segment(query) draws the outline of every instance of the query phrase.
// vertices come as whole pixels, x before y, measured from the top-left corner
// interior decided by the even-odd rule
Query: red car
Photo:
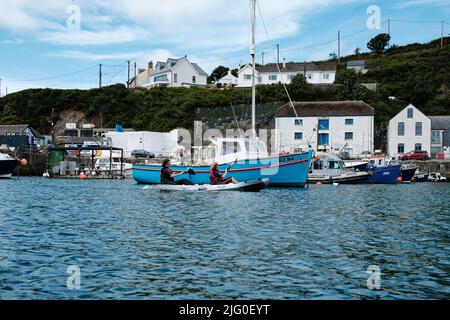
[[[427,151],[412,151],[410,152],[399,156],[399,160],[422,160],[422,161],[426,160],[430,160],[431,158]]]

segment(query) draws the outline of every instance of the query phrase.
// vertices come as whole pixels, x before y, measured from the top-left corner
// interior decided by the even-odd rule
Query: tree
[[[308,83],[303,74],[297,74],[292,80],[288,87],[288,89],[293,100],[302,101],[307,101],[311,99],[313,90],[311,85]]]
[[[227,67],[221,65],[214,69],[214,70],[208,78],[208,83],[212,83],[220,79],[226,75],[230,69]]]
[[[334,61],[338,59],[338,57],[336,53],[334,52],[329,54],[330,59]]]
[[[376,53],[380,55],[385,52],[386,49],[389,45],[390,39],[391,41],[391,37],[389,34],[383,33],[382,33],[373,38],[368,42],[367,46],[371,51]]]
[[[343,100],[364,100],[366,94],[366,90],[359,83],[359,75],[353,70],[349,70],[345,69],[340,71],[337,75],[336,79],[336,83],[337,83],[342,85],[339,91],[338,97]]]
[[[361,52],[361,50],[358,46],[354,51],[354,54],[357,56],[359,56]]]

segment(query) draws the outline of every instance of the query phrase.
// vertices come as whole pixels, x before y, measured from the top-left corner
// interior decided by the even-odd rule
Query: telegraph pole
[[[134,87],[136,90],[137,84],[137,64],[135,61],[134,66]]]
[[[2,96],[2,78],[0,78],[0,99]]]
[[[277,50],[277,64],[281,63],[280,62],[280,45],[278,44],[276,44]]]
[[[391,33],[391,19],[388,19],[388,34],[390,37]]]
[[[99,88],[102,88],[102,64],[100,64],[99,67]]]
[[[131,61],[129,60],[127,61],[128,67],[128,78],[127,85],[127,89],[130,89],[130,77],[131,65]]]
[[[444,21],[441,21],[441,50],[444,46]]]
[[[341,38],[340,29],[338,32],[338,62],[340,62],[341,54]]]

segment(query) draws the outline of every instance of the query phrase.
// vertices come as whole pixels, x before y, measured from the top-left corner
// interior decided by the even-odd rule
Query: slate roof
[[[31,127],[27,124],[23,124],[19,125],[0,125],[0,136],[2,136],[13,133],[23,133],[28,127],[36,138],[44,139],[43,138],[45,137],[43,135],[38,132],[38,131]]]
[[[279,66],[281,72],[301,72],[305,71],[305,64],[307,73],[311,71],[328,72],[336,72],[336,65],[326,65],[311,63],[305,63],[289,62],[285,64],[285,69],[283,63],[280,63]],[[257,66],[256,69],[259,73],[279,73],[278,68],[276,63],[270,63],[263,66]]]
[[[299,117],[318,117],[341,116],[374,116],[375,114],[374,108],[362,101],[321,101],[317,102],[294,102],[294,107]],[[295,113],[290,103],[289,103],[277,109],[275,116],[278,117],[295,117]]]
[[[157,68],[154,73],[153,75],[156,75],[170,71],[180,60],[185,59],[187,60],[187,58],[173,59],[175,58],[170,58],[165,62],[157,62],[156,66],[163,66],[163,68]],[[189,62],[191,63],[191,64],[197,72],[201,75],[208,76],[208,75],[198,64]]]
[[[450,128],[450,116],[431,116],[429,117],[431,120],[431,124],[432,130],[449,130]]]

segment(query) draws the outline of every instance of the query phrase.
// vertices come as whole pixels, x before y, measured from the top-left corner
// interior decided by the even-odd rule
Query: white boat
[[[14,171],[17,167],[18,165],[18,161],[17,159],[6,154],[0,153],[0,179],[7,179],[11,177]]]
[[[241,182],[237,184],[215,185],[171,185],[167,184],[151,185],[147,185],[143,188],[146,190],[171,191],[199,192],[200,191],[214,192],[229,191],[255,192],[258,192],[270,185],[270,179],[263,179],[247,182]]]
[[[132,169],[133,165],[129,163],[123,162],[122,162],[118,159],[113,157],[112,159],[112,163],[110,163],[110,159],[109,157],[107,158],[103,158],[97,159],[95,165],[95,169],[101,172],[105,172],[108,173],[111,171],[115,174],[121,174],[125,176],[126,177],[131,177],[132,175]]]
[[[313,183],[336,184],[334,183],[343,184],[354,184],[367,182],[369,175],[366,171],[354,171],[347,168],[346,167],[343,160],[336,155],[331,153],[318,153],[312,162],[310,171],[308,177],[308,183]]]

